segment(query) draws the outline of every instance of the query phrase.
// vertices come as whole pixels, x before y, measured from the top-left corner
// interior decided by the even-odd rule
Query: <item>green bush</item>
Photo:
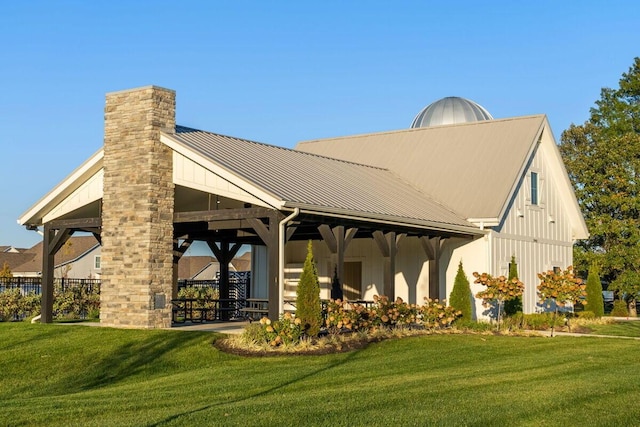
[[[522,296],[518,296],[515,298],[510,300],[506,300],[504,304],[504,311],[506,316],[512,316],[519,312],[522,312],[523,309],[522,304]],[[518,277],[518,273],[515,255],[512,255],[509,266],[509,271],[508,280],[517,279]]]
[[[41,296],[31,293],[24,295],[22,293],[19,289],[8,289],[0,293],[0,321],[9,321],[22,320],[25,318],[32,317],[40,312],[40,306]]]
[[[527,314],[523,315],[523,328],[527,329],[538,330],[545,330],[550,329],[554,322],[554,313],[550,312],[541,313]],[[555,327],[559,327],[564,326],[565,322],[563,313],[559,313],[556,317],[555,322]]]
[[[589,272],[586,284],[587,300],[585,307],[585,311],[589,311],[593,312],[595,317],[600,317],[604,316],[604,304],[602,292],[602,287],[598,269],[595,265],[592,265]]]
[[[322,308],[320,298],[320,287],[316,268],[313,259],[312,243],[310,239],[307,248],[307,254],[296,291],[297,295],[296,302],[296,318],[300,320],[306,334],[313,337],[319,334],[322,322]]]
[[[629,315],[628,309],[626,301],[619,299],[614,301],[613,308],[611,312],[611,316],[616,317],[628,317]]]
[[[269,343],[273,348],[285,344],[292,344],[300,341],[304,333],[300,319],[296,318],[288,312],[282,315],[278,321],[272,322],[269,318],[263,317],[258,324],[252,324],[243,331],[243,338],[245,341],[257,344],[265,343]]]
[[[589,311],[585,310],[586,311],[581,311],[576,313],[577,317],[580,319],[591,320],[595,319],[601,316],[597,316],[593,311]]]
[[[464,319],[473,319],[472,302],[472,296],[470,287],[470,283],[463,269],[462,261],[460,261],[449,301],[450,305],[461,312],[461,317]]]

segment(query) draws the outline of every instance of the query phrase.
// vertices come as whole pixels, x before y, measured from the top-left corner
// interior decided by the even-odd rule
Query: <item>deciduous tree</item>
[[[560,149],[590,233],[589,239],[578,242],[574,251],[574,262],[578,270],[585,273],[593,263],[599,264],[601,277],[611,283],[609,289],[616,290],[627,299],[631,315],[635,315],[635,300],[640,292],[640,58],[635,58],[628,72],[623,74],[617,89],[605,88],[601,89],[601,98],[591,110],[590,118],[581,126],[572,125],[562,134]]]

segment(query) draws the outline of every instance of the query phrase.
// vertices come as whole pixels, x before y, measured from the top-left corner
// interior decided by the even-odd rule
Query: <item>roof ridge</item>
[[[381,136],[386,135],[390,135],[402,133],[419,132],[424,132],[430,130],[460,127],[478,126],[494,124],[498,122],[504,122],[546,117],[546,114],[534,114],[532,115],[512,117],[463,123],[455,123],[430,127],[409,128],[383,131],[358,134],[325,138],[321,138],[299,141],[297,145],[313,143],[319,141],[345,140],[352,139],[356,139],[368,137],[375,135]]]
[[[352,164],[352,165],[364,167],[372,169],[389,171],[388,169],[372,165],[350,161],[340,159],[324,155],[321,155],[291,148],[284,147],[276,145],[228,135],[218,133],[184,126],[180,125],[176,125],[176,133],[199,132],[218,136],[231,139],[269,147],[281,150],[293,152],[312,157],[326,159],[345,164]],[[182,131],[177,131],[179,127]]]

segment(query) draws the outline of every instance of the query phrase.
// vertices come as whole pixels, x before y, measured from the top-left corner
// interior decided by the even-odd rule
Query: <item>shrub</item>
[[[579,319],[592,320],[602,316],[598,316],[592,311],[584,310],[586,311],[577,312],[576,314]]]
[[[0,293],[0,321],[11,321],[20,319],[22,310],[22,295],[19,289],[8,289]]]
[[[522,312],[523,309],[522,304],[522,296],[518,296],[510,300],[506,300],[504,304],[504,310],[506,316],[512,316],[519,312]],[[512,255],[509,265],[509,271],[508,280],[517,279],[518,277],[518,273],[515,255]]]
[[[440,301],[437,299],[430,299],[425,297],[425,304],[420,307],[421,323],[426,329],[438,329],[450,327],[455,320],[462,315],[462,312],[450,306],[446,306],[445,301]]]
[[[266,342],[273,347],[276,347],[285,344],[289,344],[296,343],[300,341],[304,332],[302,326],[300,319],[295,317],[287,312],[282,315],[278,321],[272,322],[267,317],[263,317],[258,324],[249,326],[243,333],[243,337],[248,341],[258,344]]]
[[[586,286],[587,302],[584,310],[593,312],[595,317],[602,317],[604,314],[604,304],[602,292],[602,287],[597,266],[592,265],[589,271]]]
[[[610,314],[614,317],[627,317],[629,316],[628,307],[626,301],[619,299],[618,299],[614,301],[613,308]]]
[[[462,261],[460,260],[457,273],[454,281],[454,285],[449,299],[450,305],[460,311],[462,319],[472,319],[472,306],[470,284],[468,279],[463,269]]]
[[[349,303],[339,300],[330,300],[327,304],[327,313],[325,323],[326,330],[331,334],[337,334],[345,331],[354,331],[366,329],[370,326],[369,315],[363,305],[355,303]]]
[[[563,316],[555,316],[554,313],[548,312],[541,313],[527,314],[523,315],[523,326],[525,329],[542,330],[546,330],[551,328],[552,326],[557,327],[563,326],[565,322]]]
[[[498,326],[500,322],[502,306],[505,301],[511,300],[522,295],[524,288],[524,284],[517,278],[508,279],[504,276],[494,277],[486,273],[480,274],[474,271],[473,275],[477,279],[473,282],[483,285],[486,289],[476,294],[476,297],[483,299],[483,304],[485,307],[490,306],[495,306]]]
[[[296,301],[296,317],[301,321],[306,334],[310,336],[318,336],[322,322],[322,308],[320,298],[320,289],[317,272],[313,259],[312,242],[308,241],[307,254],[296,292],[297,296]]]

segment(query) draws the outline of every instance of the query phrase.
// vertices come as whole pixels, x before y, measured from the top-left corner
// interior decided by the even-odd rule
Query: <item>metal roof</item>
[[[175,134],[162,133],[167,137],[188,149],[195,151],[234,175],[258,186],[283,202],[284,207],[296,207],[322,213],[355,216],[365,219],[385,221],[477,234],[479,230],[453,211],[434,201],[427,195],[386,169],[284,148],[233,137],[177,126]]]
[[[435,200],[445,205],[465,218],[499,218],[526,163],[546,122],[544,114],[506,119],[481,121],[472,123],[412,129],[302,142],[297,145],[297,150],[388,168]]]

